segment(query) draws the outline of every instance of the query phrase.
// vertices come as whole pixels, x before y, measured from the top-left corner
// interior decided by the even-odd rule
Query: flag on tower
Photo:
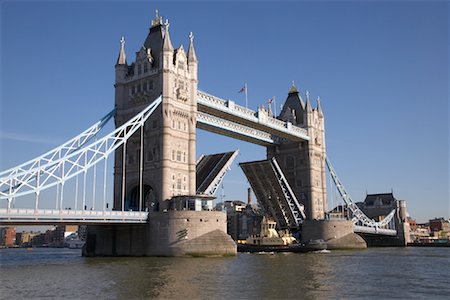
[[[244,92],[245,94],[246,108],[248,108],[248,95],[247,84],[245,83],[243,87],[237,92],[240,93]]]

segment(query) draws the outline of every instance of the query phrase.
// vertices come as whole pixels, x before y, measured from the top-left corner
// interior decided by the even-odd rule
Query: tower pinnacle
[[[296,86],[295,85],[294,79],[292,82],[291,88],[290,88],[288,93],[290,94],[293,93],[297,93],[299,92]]]
[[[170,24],[168,20],[166,19],[165,23],[163,24],[165,29],[163,45],[163,49],[173,51],[173,47],[170,39],[169,30],[169,26]]]
[[[118,58],[116,65],[125,65],[127,64],[126,60],[126,56],[124,48],[125,40],[123,36],[122,35],[120,42],[120,50]]]
[[[191,62],[197,62],[197,59],[196,54],[194,48],[193,41],[194,37],[192,32],[191,31],[189,35],[190,43],[188,51],[188,61]]]
[[[151,28],[154,27],[158,26],[162,24],[162,17],[159,16],[158,10],[156,10],[155,13],[155,17],[151,22]]]

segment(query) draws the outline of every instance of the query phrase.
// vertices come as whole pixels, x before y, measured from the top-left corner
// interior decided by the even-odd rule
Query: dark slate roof
[[[380,194],[370,194],[366,195],[366,197],[364,201],[364,205],[367,206],[373,206],[388,205],[392,205],[396,200],[392,193],[384,193]]]
[[[296,90],[290,90],[290,91],[280,114],[280,118],[284,118],[291,113],[292,109],[294,109],[295,110],[296,120],[299,125],[303,122],[303,116],[305,108],[305,105],[299,95],[299,92]]]
[[[154,64],[159,67],[160,61],[160,52],[162,51],[163,43],[163,26],[161,25],[157,25],[150,28],[150,31],[144,43],[145,48],[150,48],[152,56],[155,60]]]

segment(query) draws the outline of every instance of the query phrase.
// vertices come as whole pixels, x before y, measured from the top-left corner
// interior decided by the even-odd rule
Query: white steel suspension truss
[[[378,222],[366,216],[365,214],[353,201],[338,178],[336,173],[328,158],[325,158],[326,164],[335,185],[337,189],[343,200],[348,207],[351,211],[353,215],[353,219],[352,220],[355,225],[359,225],[378,228],[381,228],[387,225],[392,219],[395,213],[395,208],[382,220]]]
[[[0,191],[7,193],[11,190],[15,190],[22,184],[37,179],[37,169],[48,169],[55,165],[55,162],[65,157],[84,146],[87,143],[93,139],[98,133],[108,122],[112,117],[116,110],[114,109],[97,122],[80,134],[61,145],[38,157],[14,167],[0,172]]]
[[[297,228],[306,218],[303,205],[299,203],[296,197],[286,179],[282,171],[275,158],[272,158],[272,165],[274,170],[276,174],[286,200],[288,203],[291,213],[294,217]]]
[[[16,197],[34,193],[38,196],[41,191],[57,185],[63,186],[66,181],[84,172],[98,163],[104,160],[119,147],[125,144],[128,139],[139,129],[143,126],[145,122],[162,101],[162,96],[160,96],[142,111],[118,128],[99,140],[84,147],[65,155],[58,159],[52,161],[50,168],[48,164],[41,166],[37,166],[25,172],[21,172],[18,176],[8,176],[0,179],[0,182],[11,186],[8,190],[4,191],[0,191],[0,199],[11,199]],[[36,180],[29,180],[30,176],[36,176]],[[15,186],[14,190],[12,186]]]

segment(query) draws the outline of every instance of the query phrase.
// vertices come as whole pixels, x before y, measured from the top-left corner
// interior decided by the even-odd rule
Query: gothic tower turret
[[[168,21],[163,22],[157,11],[147,36],[136,56],[135,61],[128,66],[126,60],[122,41],[118,62],[116,66],[116,127],[121,125],[144,108],[161,95],[163,99],[162,104],[147,121],[144,130],[143,156],[141,152],[140,133],[136,133],[127,143],[125,161],[123,157],[123,147],[116,151],[114,176],[115,180],[114,205],[115,210],[160,210],[165,208],[165,201],[176,195],[194,195],[196,191],[195,175],[196,159],[196,126],[197,62],[191,39],[188,56],[182,46],[174,50],[170,37]],[[125,186],[121,185],[125,176]],[[141,179],[143,184],[141,190],[140,186]]]
[[[275,157],[280,165],[291,187],[295,193],[297,198],[305,205],[305,212],[308,219],[323,219],[325,215],[326,205],[325,148],[324,123],[324,116],[320,106],[320,99],[316,109],[313,108],[310,101],[309,92],[306,92],[306,104],[303,100],[297,88],[293,83],[289,91],[286,101],[278,118],[284,121],[305,129],[310,139],[302,142],[282,141],[280,145],[267,147],[267,158]]]

